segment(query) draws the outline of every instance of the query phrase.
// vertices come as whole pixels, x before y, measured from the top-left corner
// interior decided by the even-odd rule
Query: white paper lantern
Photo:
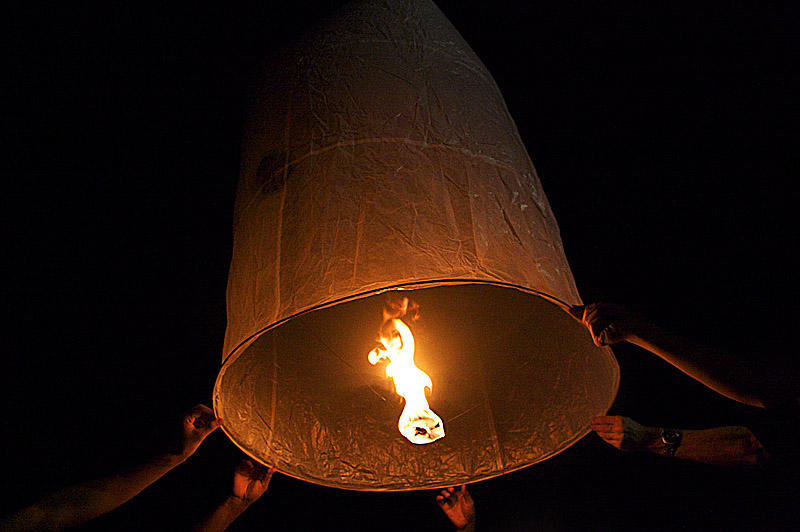
[[[352,3],[259,68],[253,80],[235,211],[233,252],[228,287],[228,318],[223,363],[214,391],[214,406],[234,444],[262,463],[277,462],[280,472],[319,484],[350,489],[392,491],[450,486],[492,477],[550,458],[588,433],[591,418],[607,411],[616,394],[620,372],[610,349],[595,347],[585,329],[564,311],[580,301],[562,246],[556,221],[511,117],[491,75],[441,12],[428,0],[390,0]],[[444,423],[446,436],[425,446],[412,444],[397,431],[403,402],[380,366],[370,365],[367,355],[375,347],[386,299],[400,295],[419,305],[419,321],[406,320],[416,339],[415,362],[434,382],[427,401]]]

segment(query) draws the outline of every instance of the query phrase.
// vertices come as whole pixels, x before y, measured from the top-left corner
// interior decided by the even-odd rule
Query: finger
[[[598,321],[588,324],[588,327],[594,343],[599,347],[605,346],[608,339],[608,323],[602,320],[598,320]]]
[[[602,329],[598,335],[596,340],[599,346],[603,346],[608,345],[615,343],[614,339],[617,334],[614,324],[609,324]]]
[[[606,331],[607,325],[605,322],[595,321],[586,324],[592,338],[594,344],[599,347],[601,347],[605,344],[601,343],[608,337],[602,335]]]
[[[621,433],[625,430],[623,426],[619,423],[614,423],[610,424],[606,424],[598,425],[591,430],[598,432],[604,432],[613,433],[611,432]]]
[[[624,434],[615,432],[612,432],[608,433],[598,433],[599,436],[603,439],[607,441],[619,441],[623,439],[624,438]]]
[[[240,462],[235,469],[235,473],[240,474],[246,474],[250,469],[252,465],[252,463],[248,460],[241,460]]]
[[[623,416],[611,416],[605,415],[607,416],[598,416],[594,418],[591,422],[593,424],[604,424],[613,425],[620,424]]]
[[[592,303],[586,307],[584,313],[583,318],[583,322],[587,324],[596,323],[602,320],[603,321],[608,322],[609,320],[607,314],[603,312],[603,306],[598,303]]]
[[[221,426],[223,422],[222,418],[218,418],[215,414],[213,410],[206,406],[202,405],[197,405],[191,412],[187,419],[196,429],[207,428],[211,431]]]
[[[213,415],[212,410],[208,406],[201,404],[197,404],[189,412],[193,417],[198,418],[209,414]]]
[[[587,324],[597,320],[600,309],[600,305],[597,303],[591,303],[585,307],[583,316],[582,321]]]
[[[260,463],[253,463],[252,469],[254,473],[258,475],[258,477],[262,479],[266,478],[267,474],[269,471],[269,467]]]
[[[195,420],[199,418],[203,413],[203,405],[199,404],[193,407],[188,411],[184,415],[184,422],[193,424]]]
[[[593,418],[593,421],[606,422],[612,422],[620,419],[624,416],[614,415],[601,415]]]
[[[266,467],[262,481],[265,490],[268,487],[272,477],[277,470],[276,466],[274,464],[267,468]]]
[[[203,405],[197,405],[188,413],[184,420],[184,424],[193,426],[196,428],[200,428],[212,426],[211,430],[217,428],[220,424],[213,411],[209,408]]]
[[[221,424],[218,419],[214,419],[211,423],[203,426],[197,426],[195,423],[195,427],[202,441],[209,435],[221,426]]]
[[[621,450],[625,450],[624,445],[624,441],[622,440],[604,440],[606,443],[617,449]]]
[[[616,439],[621,439],[625,435],[620,431],[596,431],[596,434],[601,438],[605,440]]]
[[[589,328],[596,345],[601,346],[611,345],[619,341],[618,324],[619,317],[614,311],[614,307],[608,304],[602,303],[597,303],[589,306],[586,311],[583,320]]]
[[[600,426],[593,430],[598,433],[617,434],[621,434],[625,432],[623,428],[619,425],[607,425],[605,426]]]
[[[618,449],[622,450],[622,440],[608,439],[603,439],[606,443]]]
[[[221,418],[214,418],[208,425],[208,433],[212,432],[218,428],[223,425],[223,419]]]
[[[249,478],[261,481],[268,483],[273,474],[278,470],[275,464],[268,466],[252,460],[246,459],[241,461],[237,467],[235,472],[240,475]]]

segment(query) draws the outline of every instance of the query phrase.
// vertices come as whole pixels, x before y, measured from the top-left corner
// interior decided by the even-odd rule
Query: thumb
[[[568,309],[568,313],[579,322],[583,322],[583,318],[585,311],[586,305],[579,305],[577,306],[573,306]]]
[[[221,426],[223,422],[222,418],[216,418],[205,426],[199,429],[198,432],[201,437],[201,441],[205,439],[209,435]]]

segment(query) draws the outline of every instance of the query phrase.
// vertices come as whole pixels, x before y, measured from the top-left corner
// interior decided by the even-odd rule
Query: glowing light
[[[431,410],[425,395],[425,388],[432,389],[432,382],[429,376],[414,364],[415,342],[413,334],[401,317],[406,314],[408,307],[408,298],[403,298],[400,302],[385,308],[383,314],[384,321],[380,329],[379,341],[381,345],[370,352],[368,358],[373,365],[388,359],[385,374],[393,379],[397,393],[405,399],[405,406],[398,422],[399,432],[414,444],[430,443],[444,437],[443,421]]]

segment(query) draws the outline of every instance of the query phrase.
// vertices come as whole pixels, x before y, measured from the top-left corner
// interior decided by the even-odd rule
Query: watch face
[[[680,443],[681,439],[681,434],[679,430],[673,429],[663,429],[662,439],[665,444],[672,445],[676,445]]]

